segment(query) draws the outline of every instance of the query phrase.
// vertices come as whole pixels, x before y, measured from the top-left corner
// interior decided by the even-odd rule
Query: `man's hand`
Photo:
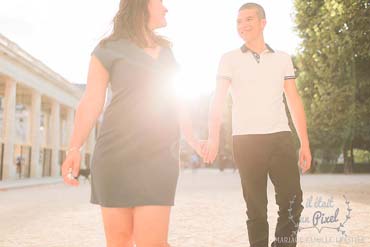
[[[288,106],[293,120],[294,125],[296,129],[301,142],[301,147],[299,153],[299,164],[302,169],[303,174],[309,170],[311,166],[311,159],[312,159],[310,150],[308,137],[307,130],[306,118],[302,101],[297,90],[296,83],[294,79],[289,79],[284,81],[284,93],[286,97]]]
[[[299,164],[302,170],[302,174],[304,174],[310,169],[311,165],[312,158],[311,155],[310,148],[304,146],[300,148],[299,155]]]
[[[207,141],[206,145],[203,146],[202,153],[203,158],[204,162],[209,164],[213,163],[217,156],[218,151],[219,147],[219,139],[217,138],[212,139],[212,138]]]

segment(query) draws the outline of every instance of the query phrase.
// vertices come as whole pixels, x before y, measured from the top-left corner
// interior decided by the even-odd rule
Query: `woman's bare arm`
[[[190,115],[190,111],[186,105],[182,100],[178,99],[176,103],[177,105],[177,109],[179,121],[180,129],[183,136],[189,145],[199,154],[200,154],[200,143],[198,139],[194,136],[194,132],[192,126],[192,121]]]
[[[100,61],[93,55],[92,55],[89,66],[86,89],[80,101],[76,111],[73,130],[69,145],[69,148],[80,148],[84,144],[103,109],[105,102],[106,95],[106,91],[109,79],[109,74]]]

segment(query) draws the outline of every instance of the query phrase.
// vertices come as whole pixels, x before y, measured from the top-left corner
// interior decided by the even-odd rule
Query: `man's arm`
[[[311,156],[308,137],[307,130],[306,118],[302,101],[298,93],[296,86],[295,79],[289,79],[284,81],[284,91],[287,101],[288,105],[293,121],[294,125],[296,129],[300,140],[300,144],[299,163],[302,169],[302,172],[305,173],[310,168],[311,164]]]
[[[205,150],[202,151],[204,159],[204,162],[208,163],[212,163],[215,159],[217,155],[219,144],[219,138],[222,116],[224,108],[229,87],[232,82],[228,79],[224,78],[220,78],[217,83],[213,99],[211,101],[209,113],[208,124],[209,133],[208,138],[208,142]]]

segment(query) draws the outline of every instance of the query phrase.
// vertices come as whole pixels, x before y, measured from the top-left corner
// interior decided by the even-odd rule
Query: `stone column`
[[[95,144],[96,134],[95,136],[96,129],[97,128],[93,127],[89,135],[89,137],[87,143],[88,149],[87,147],[87,152],[91,154],[93,152]]]
[[[3,180],[7,179],[16,178],[16,168],[14,158],[14,153],[15,131],[15,118],[16,96],[16,82],[8,77],[5,82],[6,83],[5,88],[4,106],[3,127],[4,148],[3,159]]]
[[[91,165],[86,163],[87,162],[91,162],[93,152],[95,144],[96,135],[95,134],[96,129],[97,128],[93,127],[90,133],[86,143],[86,154],[87,152],[90,156],[90,160],[85,160],[85,163],[84,163],[86,167]]]
[[[68,108],[67,111],[66,129],[67,144],[67,148],[69,148],[69,145],[73,129],[74,123],[74,116],[75,112],[73,108]]]
[[[31,172],[30,177],[41,177],[42,175],[42,167],[40,163],[39,162],[40,153],[41,139],[40,126],[41,104],[41,95],[38,91],[34,90],[32,93],[32,98],[31,115],[30,119],[31,125],[31,135],[30,133],[31,141],[31,151],[32,149],[31,158]]]
[[[51,145],[52,151],[51,172],[51,176],[56,177],[60,176],[59,154],[60,148],[60,104],[54,100],[52,103],[51,118]]]
[[[81,158],[80,169],[84,169],[87,168],[85,163],[86,161],[86,156],[85,158],[86,151],[86,147],[87,147],[85,143],[82,147],[81,152]]]

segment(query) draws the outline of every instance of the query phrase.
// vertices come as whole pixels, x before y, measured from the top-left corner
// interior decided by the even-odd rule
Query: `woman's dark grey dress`
[[[174,58],[171,49],[162,47],[159,57],[154,59],[133,43],[125,39],[109,41],[104,45],[98,44],[91,54],[95,55],[109,72],[112,94],[111,102],[105,110],[91,161],[91,195],[90,202],[105,207],[131,207],[147,205],[173,205],[179,172],[178,145],[180,134],[173,89],[173,79],[177,66]]]

